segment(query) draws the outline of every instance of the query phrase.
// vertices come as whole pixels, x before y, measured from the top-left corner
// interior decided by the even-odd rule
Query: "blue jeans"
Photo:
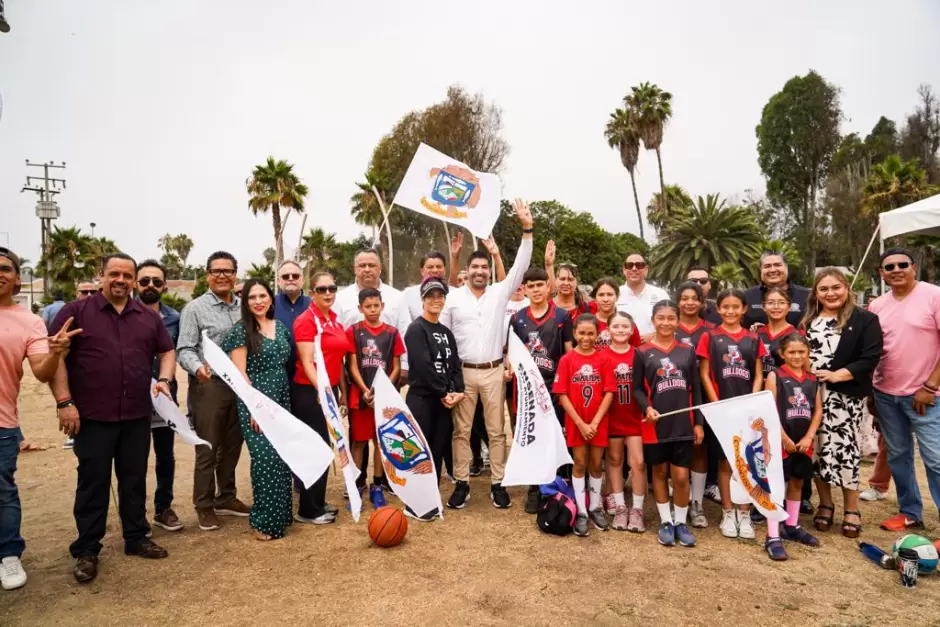
[[[20,557],[25,549],[25,540],[20,536],[21,522],[21,506],[17,487],[14,481],[14,477],[19,449],[19,445],[23,438],[20,427],[13,428],[0,428],[0,558],[13,556]]]
[[[916,477],[914,462],[914,447],[912,433],[916,435],[920,453],[925,466],[930,492],[935,504],[940,508],[940,404],[927,408],[926,415],[920,416],[913,410],[913,396],[894,396],[875,390],[874,397],[879,416],[879,423],[888,454],[888,463],[895,481],[900,512],[918,520],[923,520],[923,505]]]

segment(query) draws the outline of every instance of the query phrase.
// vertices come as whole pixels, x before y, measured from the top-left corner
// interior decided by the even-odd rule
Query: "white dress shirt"
[[[502,359],[507,330],[507,306],[510,297],[521,283],[523,275],[529,267],[533,249],[532,238],[522,240],[512,267],[503,281],[486,287],[482,296],[478,298],[471,292],[468,285],[450,290],[439,321],[452,330],[457,342],[458,353],[462,361],[474,364],[487,363]]]
[[[662,300],[666,300],[670,298],[666,291],[650,284],[646,283],[643,290],[638,294],[634,294],[633,290],[625,283],[620,289],[620,293],[617,303],[617,310],[627,312],[633,317],[641,337],[655,331],[651,321],[653,305]]]
[[[403,342],[406,332],[412,320],[407,306],[403,298],[402,292],[391,286],[380,282],[379,288],[384,306],[381,318],[383,322],[398,329]],[[332,310],[336,315],[339,321],[346,329],[365,318],[359,310],[359,293],[361,288],[355,282],[337,293]],[[408,368],[407,354],[401,356],[401,369],[406,372]]]
[[[408,309],[411,320],[415,320],[423,314],[423,304],[420,295],[420,291],[421,283],[407,287],[402,291],[402,295],[405,305]],[[446,278],[441,281],[446,281]]]

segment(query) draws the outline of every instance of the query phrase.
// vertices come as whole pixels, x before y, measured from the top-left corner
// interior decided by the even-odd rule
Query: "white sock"
[[[657,509],[662,523],[673,523],[672,514],[670,510],[670,506],[669,501],[665,503],[657,503]]]
[[[634,509],[638,509],[642,511],[644,508],[645,499],[645,495],[632,494],[632,506]]]
[[[687,520],[688,506],[684,507],[674,506],[675,518],[675,524],[686,524]]]
[[[623,492],[619,492],[612,495],[615,503],[618,508],[625,507],[625,500]]]
[[[575,497],[578,513],[587,515],[585,485],[585,477],[576,477],[572,476],[572,483],[575,493]]]
[[[693,471],[690,473],[691,479],[691,502],[703,503],[706,481],[707,473],[701,473]]]
[[[589,495],[589,509],[592,511],[601,507],[601,499],[602,477],[595,477],[588,475]]]

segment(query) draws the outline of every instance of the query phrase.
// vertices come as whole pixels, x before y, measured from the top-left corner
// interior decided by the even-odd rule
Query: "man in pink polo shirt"
[[[873,378],[874,394],[882,435],[887,448],[888,461],[897,489],[899,514],[883,522],[882,528],[891,531],[904,531],[908,529],[923,529],[923,505],[915,474],[912,432],[916,437],[927,475],[929,488],[935,504],[940,508],[940,406],[937,401],[940,394],[940,287],[916,280],[917,267],[910,252],[901,248],[891,248],[881,255],[880,274],[891,291],[872,301],[869,310],[879,316],[884,338],[884,352]]]

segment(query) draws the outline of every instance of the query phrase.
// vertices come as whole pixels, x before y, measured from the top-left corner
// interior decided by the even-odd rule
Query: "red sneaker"
[[[919,520],[911,518],[902,513],[900,513],[882,522],[880,526],[883,530],[896,532],[900,532],[912,529],[924,529],[924,523]]]

